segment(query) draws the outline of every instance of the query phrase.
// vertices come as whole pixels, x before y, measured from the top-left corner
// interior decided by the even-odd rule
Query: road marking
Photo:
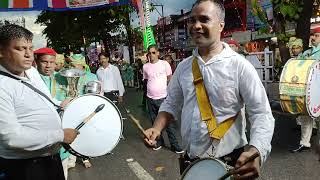
[[[134,162],[129,162],[128,165],[130,168],[136,175],[140,180],[154,180],[154,178],[145,170],[144,169],[137,161],[132,161]]]

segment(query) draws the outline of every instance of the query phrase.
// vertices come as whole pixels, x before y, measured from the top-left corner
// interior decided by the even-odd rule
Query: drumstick
[[[90,121],[93,116],[100,111],[105,107],[105,104],[100,104],[95,110],[94,112],[93,112],[82,121],[84,122],[82,122],[74,129],[78,130],[85,124],[89,121]]]
[[[231,170],[224,175],[217,179],[220,180],[224,180],[233,174],[234,174],[234,172],[249,162],[253,161],[255,159],[260,156],[258,152],[257,152],[252,155],[240,166]]]
[[[144,128],[142,127],[139,121],[140,120],[138,120],[131,114],[129,110],[125,108],[125,109],[127,113],[127,114],[134,123],[145,137],[148,139],[149,139],[145,132]]]

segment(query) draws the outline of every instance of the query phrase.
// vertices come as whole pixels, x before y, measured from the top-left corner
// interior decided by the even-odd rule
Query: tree
[[[46,26],[43,32],[48,40],[48,45],[60,52],[66,52],[71,49],[72,50],[78,49],[81,47],[90,45],[90,43],[102,40],[107,52],[115,48],[117,44],[122,42],[117,41],[122,32],[127,31],[127,35],[126,44],[129,44],[129,47],[132,47],[130,34],[131,32],[130,19],[129,14],[134,10],[128,5],[123,5],[110,8],[99,8],[82,11],[72,11],[56,12],[44,11],[37,17],[36,23]]]
[[[293,22],[297,24],[296,30],[296,37],[303,39],[304,44],[304,48],[307,48],[309,40],[310,26],[310,19],[312,15],[312,9],[313,0],[272,0],[274,17],[273,21],[268,21],[266,17],[265,13],[259,4],[257,0],[252,0],[253,6],[253,11],[256,16],[263,22],[267,24],[266,28],[260,29],[264,32],[275,32],[276,36],[277,36],[280,53],[282,61],[282,65],[286,64],[285,63],[290,57],[289,51],[286,45],[289,39],[292,34],[288,34],[285,29],[288,22]]]

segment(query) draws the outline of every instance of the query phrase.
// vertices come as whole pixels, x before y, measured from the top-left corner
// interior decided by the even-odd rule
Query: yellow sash
[[[203,78],[199,68],[199,66],[196,58],[193,59],[192,70],[194,79],[194,83],[196,92],[197,100],[202,120],[206,123],[210,137],[220,140],[235,121],[237,115],[226,120],[221,123],[217,126],[217,121],[215,116],[214,115],[210,102],[205,86],[203,82]]]

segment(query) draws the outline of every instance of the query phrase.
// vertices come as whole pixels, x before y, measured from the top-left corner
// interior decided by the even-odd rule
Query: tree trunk
[[[278,39],[278,43],[280,55],[281,57],[282,65],[284,65],[290,58],[290,54],[289,50],[284,41]],[[273,29],[275,30],[276,34],[285,34],[285,20],[281,14],[279,14],[275,16],[275,23]]]
[[[133,63],[134,63],[134,59],[133,44],[133,39],[131,27],[130,22],[130,12],[127,12],[126,17],[127,17],[126,21],[125,26],[127,33],[128,40],[127,40],[130,60],[130,64]]]
[[[296,33],[296,37],[301,38],[303,41],[303,46],[304,50],[308,49],[309,45],[310,30],[311,22],[310,24],[310,19],[312,15],[313,11],[313,1],[315,0],[304,0],[303,10],[300,15],[300,17],[297,22]]]

